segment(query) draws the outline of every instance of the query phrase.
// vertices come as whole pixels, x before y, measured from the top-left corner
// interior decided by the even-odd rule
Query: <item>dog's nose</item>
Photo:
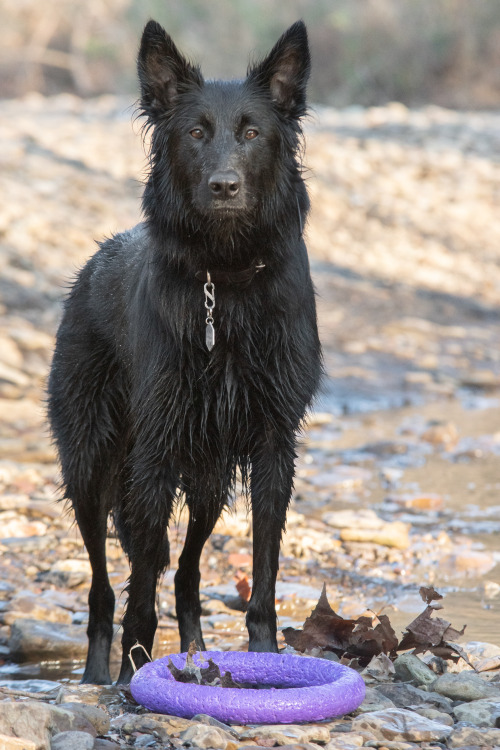
[[[238,174],[232,170],[215,172],[209,179],[208,184],[213,197],[218,199],[225,200],[233,198],[237,195],[240,189],[240,182]]]

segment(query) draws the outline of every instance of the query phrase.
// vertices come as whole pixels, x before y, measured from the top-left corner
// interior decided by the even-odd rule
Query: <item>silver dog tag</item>
[[[211,351],[215,343],[215,330],[213,326],[212,322],[209,318],[206,323],[206,345],[208,350]]]

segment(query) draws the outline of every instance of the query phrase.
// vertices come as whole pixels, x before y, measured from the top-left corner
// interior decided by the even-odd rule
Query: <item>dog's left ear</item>
[[[306,26],[302,21],[297,21],[282,35],[269,54],[261,63],[249,69],[248,74],[248,80],[268,89],[272,99],[280,110],[293,117],[298,118],[306,112],[306,88],[310,72],[310,57]]]

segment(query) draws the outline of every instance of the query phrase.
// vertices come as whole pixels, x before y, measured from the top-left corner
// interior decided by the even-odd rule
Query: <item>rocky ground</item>
[[[355,715],[327,723],[293,727],[219,727],[203,716],[191,721],[146,713],[117,688],[78,687],[85,647],[89,567],[78,531],[56,502],[58,473],[44,418],[42,393],[67,280],[93,251],[92,241],[131,225],[139,219],[140,175],[145,163],[138,123],[132,128],[129,103],[109,97],[86,102],[71,97],[31,98],[1,103],[0,328],[0,748],[78,748],[187,746],[231,748],[251,746],[428,748],[500,747],[500,606],[498,464],[500,449],[500,226],[497,217],[500,188],[500,114],[458,114],[434,108],[411,112],[398,104],[376,109],[318,110],[307,125],[307,172],[313,205],[308,234],[329,380],[306,429],[297,470],[296,493],[283,546],[277,601],[280,628],[301,626],[326,583],[331,605],[345,618],[384,611],[399,633],[422,607],[418,586],[433,583],[445,596],[445,614],[459,630],[467,623],[463,646],[470,662],[439,662],[427,655],[393,669],[365,668],[368,697]],[[244,606],[235,585],[251,577],[251,529],[244,508],[222,518],[203,555],[203,624],[208,647],[220,649],[245,649]],[[173,572],[166,573],[159,598],[160,623],[154,657],[178,650],[172,601]],[[110,527],[108,546],[112,583],[117,593],[117,644],[128,567]],[[173,571],[185,531],[185,518],[180,510],[172,531]]]

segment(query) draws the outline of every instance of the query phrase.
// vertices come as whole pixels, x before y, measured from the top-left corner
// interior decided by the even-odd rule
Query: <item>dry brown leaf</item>
[[[444,597],[436,591],[432,586],[427,587],[422,585],[419,590],[420,595],[425,604],[429,604],[433,601],[440,600]]]
[[[244,602],[248,602],[251,597],[251,588],[249,584],[248,577],[244,574],[239,574],[239,576],[235,577],[236,585],[236,589],[240,597]]]
[[[432,650],[433,647],[444,646],[447,639],[455,639],[463,634],[465,627],[460,631],[455,630],[449,622],[439,617],[431,617],[436,610],[432,605],[428,605],[423,612],[408,625],[401,641],[398,647],[398,651],[416,648],[420,651],[423,650]]]

